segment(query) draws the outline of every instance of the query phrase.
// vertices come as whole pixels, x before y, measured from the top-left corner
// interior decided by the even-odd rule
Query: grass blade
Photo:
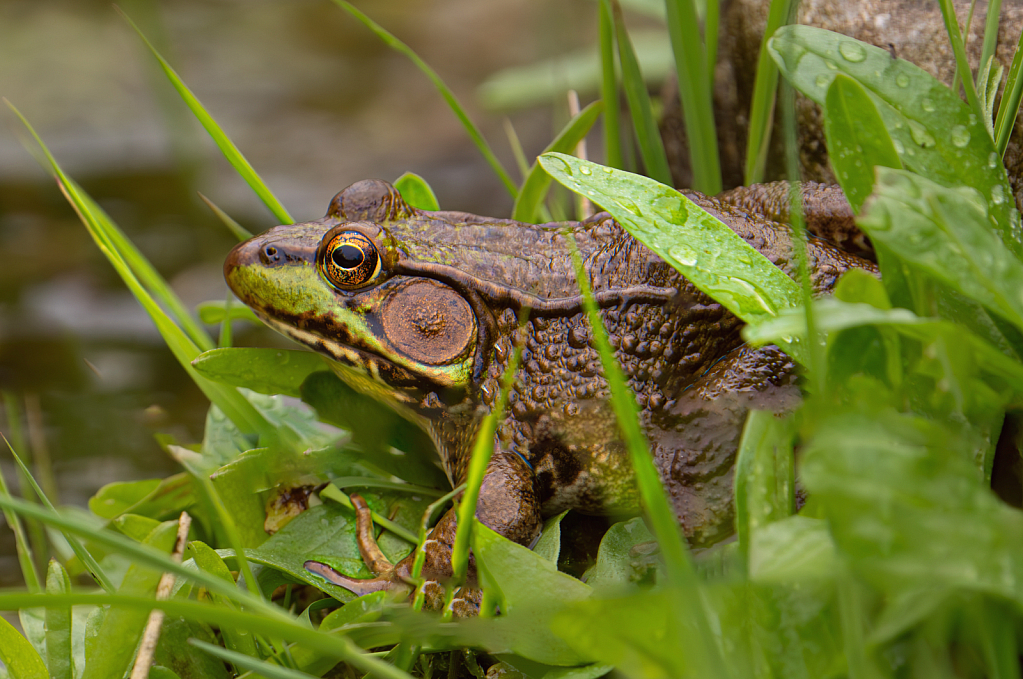
[[[188,643],[224,661],[229,662],[239,668],[250,671],[259,676],[269,679],[315,679],[313,675],[260,660],[256,658],[193,638],[188,640]]]
[[[639,64],[629,37],[618,5],[614,5],[614,18],[619,58],[622,68],[623,84],[647,175],[665,185],[672,185],[671,173],[657,123],[652,112],[649,94],[641,73]]]
[[[623,440],[630,455],[643,507],[648,517],[663,558],[669,586],[668,595],[673,598],[673,609],[678,616],[694,626],[700,643],[689,646],[691,661],[697,670],[695,676],[727,676],[725,664],[713,636],[702,601],[697,591],[699,579],[689,554],[674,511],[668,501],[646,441],[640,427],[635,394],[629,389],[611,346],[589,283],[589,279],[573,234],[566,229],[564,233],[568,242],[578,284],[584,300],[583,304],[592,334],[593,345],[599,354],[611,395],[611,401]]]
[[[106,573],[88,550],[74,535],[65,533],[64,536],[72,550],[99,585],[108,592],[112,592],[116,589]],[[38,485],[23,462],[9,442],[4,439],[17,464],[31,484],[35,492],[43,505],[52,512],[57,511]],[[40,584],[37,579],[36,585]]]
[[[6,509],[3,513],[7,524],[14,534],[16,550],[23,577],[29,590],[33,592],[41,591],[42,587],[40,579],[35,567],[33,552],[26,536],[19,516]],[[0,497],[7,498],[11,497],[1,470],[0,471]],[[8,446],[13,450],[8,441]]]
[[[712,108],[711,89],[706,77],[707,67],[703,40],[699,31],[699,23],[691,0],[665,0],[669,33],[675,58],[679,87],[679,93],[689,145],[694,188],[708,195],[715,195],[720,192],[722,187],[716,128]]]
[[[337,5],[349,13],[366,26],[390,47],[409,58],[420,71],[429,78],[461,122],[480,152],[514,199],[517,195],[518,188],[489,146],[479,130],[472,122],[450,89],[433,69],[429,66],[407,45],[345,0],[331,0]]]
[[[1003,157],[1020,108],[1021,97],[1023,97],[1023,32],[1021,32],[1009,72],[995,123],[995,146],[1000,158]]]
[[[198,193],[200,198],[240,242],[250,239],[253,234],[243,227],[202,193]]]
[[[952,0],[938,0],[949,38],[955,57],[957,68],[957,72],[962,80],[962,84],[966,94],[967,101],[975,114],[979,117],[983,117],[983,108],[981,104],[975,87],[966,53],[960,28],[956,17]]]
[[[46,664],[52,679],[72,679],[73,656],[72,651],[72,611],[70,607],[64,608],[48,607],[45,612],[46,634]],[[65,594],[71,592],[71,583],[68,573],[60,563],[55,560],[50,560],[46,580],[46,593],[51,594]]]
[[[706,77],[709,89],[713,93],[719,37],[720,13],[720,0],[706,0],[704,23],[705,57],[707,69]]]
[[[524,222],[535,223],[539,221],[540,210],[552,179],[535,159],[513,206],[512,219]],[[552,152],[570,153],[589,131],[604,107],[603,102],[597,101],[590,104],[569,121],[565,127],[551,143],[544,149],[543,153]]]
[[[208,133],[231,165],[253,190],[266,206],[282,224],[292,224],[294,220],[243,155],[218,124],[207,112],[200,102],[139,28],[125,13],[115,6],[115,8],[136,32],[157,60],[173,86],[196,118]]]
[[[222,628],[246,630],[269,637],[277,637],[296,642],[311,649],[352,664],[360,670],[387,679],[412,679],[409,675],[360,649],[347,636],[316,631],[279,611],[269,616],[186,600],[170,599],[162,601],[130,595],[69,594],[52,596],[33,594],[0,594],[0,610],[13,610],[23,608],[41,608],[47,606],[112,606],[149,610],[162,610],[169,616],[201,621]],[[204,573],[211,580],[229,586],[225,581]],[[169,556],[166,561],[173,563]]]
[[[777,92],[778,70],[767,49],[768,41],[777,29],[787,21],[792,9],[792,0],[771,0],[765,32],[760,48],[750,111],[749,131],[747,141],[744,175],[746,185],[752,185],[763,181],[774,116],[774,108]]]
[[[1002,0],[989,0],[987,9],[983,42],[981,55],[979,63],[983,65],[987,63],[990,58],[994,56],[997,45],[998,32]]]
[[[621,147],[619,93],[617,75],[615,67],[615,43],[614,24],[609,0],[600,0],[599,9],[599,45],[601,65],[601,97],[604,103],[604,124],[603,128],[606,165],[620,169],[624,167]]]
[[[494,439],[497,425],[503,418],[515,375],[518,369],[522,351],[521,346],[516,346],[503,374],[496,406],[484,419],[477,434],[470,461],[465,483],[465,492],[459,504],[456,536],[452,549],[452,557],[453,583],[463,583],[468,567],[468,555],[471,538],[472,528],[475,522],[475,511],[484,475],[493,453]],[[444,612],[450,615],[450,608]]]

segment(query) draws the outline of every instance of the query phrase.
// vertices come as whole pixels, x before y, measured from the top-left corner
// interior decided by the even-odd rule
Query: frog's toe
[[[386,575],[365,579],[351,578],[328,565],[317,561],[310,560],[303,563],[306,570],[334,584],[350,591],[359,596],[382,590],[391,590],[406,587],[403,582]]]

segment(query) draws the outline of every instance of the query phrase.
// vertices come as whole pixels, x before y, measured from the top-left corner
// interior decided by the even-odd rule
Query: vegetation
[[[780,344],[805,366],[806,400],[785,418],[754,412],[745,427],[736,474],[737,540],[696,555],[687,551],[636,425],[635,407],[591,309],[590,319],[639,481],[646,515],[610,528],[584,582],[558,570],[561,516],[552,518],[533,552],[463,519],[454,563],[460,575],[471,543],[486,594],[479,619],[452,621],[377,592],[359,598],[308,573],[302,565],[310,557],[354,576],[369,576],[356,547],[348,490],[356,488],[374,510],[385,555],[397,560],[422,544],[426,528],[452,498],[414,432],[401,429],[386,408],[359,400],[309,352],[231,348],[230,320],[253,317],[228,301],[202,306],[200,320],[223,325],[216,343],[115,225],[46,152],[53,175],[99,247],[152,317],[171,350],[211,401],[204,440],[194,445],[161,441],[186,470],[168,479],[110,484],[91,499],[89,515],[65,510],[12,497],[0,483],[0,506],[16,532],[27,591],[0,593],[0,608],[20,611],[25,637],[0,619],[0,676],[107,677],[128,674],[152,610],[165,613],[151,677],[370,675],[392,677],[481,674],[480,653],[501,659],[506,676],[584,679],[614,671],[628,677],[1019,676],[1023,591],[1023,512],[1002,502],[990,490],[993,459],[1005,416],[1023,405],[1023,237],[1001,157],[1019,105],[1021,52],[1017,50],[999,110],[993,111],[989,63],[972,82],[955,22],[948,24],[968,101],[926,73],[874,47],[819,29],[785,25],[765,44],[763,65],[824,107],[831,161],[861,224],[877,247],[882,280],[856,270],[843,277],[832,299],[810,300],[805,279],[793,281],[670,187],[620,168],[617,62],[644,163],[661,175],[647,92],[614,2],[599,6],[609,167],[566,155],[597,120],[600,104],[581,110],[516,187],[502,169],[496,173],[516,195],[515,217],[542,220],[550,177],[609,210],[624,227],[744,320],[749,342]],[[673,35],[688,121],[705,120],[716,37]],[[229,159],[271,209],[286,216],[277,200],[165,61],[166,74]],[[42,522],[65,536],[77,555],[38,574],[22,522]],[[497,162],[437,76],[385,30],[341,0],[337,3],[411,58],[433,79],[493,164]],[[477,492],[499,408],[479,437],[465,498]],[[437,202],[424,180],[408,174],[397,183],[406,199],[427,209]],[[758,77],[759,139],[766,138],[772,75]],[[713,150],[694,150],[695,176],[715,187]],[[284,488],[311,488],[329,482],[309,509],[291,518],[298,499]],[[668,1],[669,26],[696,25],[678,20],[696,5]],[[792,90],[782,89],[783,129],[793,130]],[[176,539],[185,509],[193,520],[188,541]],[[717,2],[703,5],[705,25],[716,26]],[[771,16],[781,24],[789,5],[775,1]],[[157,596],[161,572],[177,578]],[[796,512],[797,478],[806,500]],[[281,528],[268,537],[263,520]],[[87,573],[94,586],[72,582]],[[644,548],[657,539],[658,558]],[[759,150],[748,159],[754,177]]]

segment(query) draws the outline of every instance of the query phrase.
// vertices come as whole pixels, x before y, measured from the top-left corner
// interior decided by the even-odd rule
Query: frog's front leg
[[[476,507],[476,518],[489,528],[518,543],[528,545],[538,536],[542,525],[539,495],[534,472],[520,456],[511,453],[499,452],[492,457],[484,477]],[[430,531],[424,546],[425,558],[421,576],[427,588],[435,591],[440,588],[435,584],[444,582],[452,577],[451,557],[457,526],[457,508],[451,508]],[[306,569],[337,585],[360,595],[379,590],[406,588],[412,581],[412,570],[416,555],[415,551],[388,570],[384,566],[376,577],[369,579],[351,578],[320,562],[306,561]],[[369,526],[360,525],[357,533],[361,552],[368,565],[381,564],[377,556],[379,552]],[[474,560],[470,557],[470,571],[467,578],[467,585],[473,588],[477,585]],[[368,521],[368,512],[356,517],[360,524]]]

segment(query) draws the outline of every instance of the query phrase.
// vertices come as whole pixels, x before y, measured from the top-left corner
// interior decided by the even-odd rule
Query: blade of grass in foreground
[[[116,588],[103,569],[89,551],[78,539],[75,535],[64,532],[64,536],[72,550],[99,585],[109,593],[115,592]],[[55,508],[39,486],[12,446],[5,438],[4,440],[16,462],[31,485],[43,505],[52,512],[57,512]]]
[[[957,66],[957,71],[962,81],[963,88],[966,94],[966,99],[974,113],[979,117],[983,117],[983,107],[980,102],[973,80],[960,29],[953,5],[951,0],[938,0],[950,42],[952,46]]]
[[[513,198],[517,196],[518,190],[516,185],[495,155],[477,127],[473,124],[453,93],[436,72],[428,65],[407,45],[352,5],[344,0],[331,0],[337,5],[349,13],[366,26],[390,47],[409,58],[421,72],[429,78],[461,122],[480,152],[485,158]]]
[[[260,660],[256,658],[196,639],[192,638],[187,642],[223,661],[229,662],[239,668],[252,672],[257,676],[264,677],[268,679],[314,679],[313,675]]]
[[[611,394],[611,401],[625,445],[630,454],[642,503],[659,544],[669,585],[668,595],[674,599],[672,608],[678,618],[686,620],[695,627],[698,643],[688,646],[695,676],[727,677],[729,672],[714,638],[698,591],[699,579],[689,555],[674,512],[666,497],[645,438],[640,428],[635,396],[628,386],[610,344],[589,284],[589,279],[572,233],[565,230],[579,287],[584,299],[583,305],[591,328],[593,345],[599,354]]]
[[[284,614],[262,615],[186,600],[171,599],[160,601],[136,596],[81,594],[51,595],[25,594],[0,594],[0,610],[13,610],[23,608],[40,608],[48,606],[116,606],[146,610],[161,609],[169,616],[201,621],[222,628],[246,630],[269,637],[278,637],[299,643],[311,649],[345,661],[362,671],[387,679],[412,679],[410,675],[360,649],[355,643],[345,636],[317,631]],[[214,576],[206,576],[228,587],[229,583]]]
[[[722,188],[716,129],[713,115],[710,84],[707,79],[707,66],[702,37],[692,0],[665,0],[668,27],[676,63],[680,99],[683,111],[687,138],[690,145],[690,157],[695,189],[708,195],[716,195]]]
[[[130,18],[121,9],[114,7],[136,32],[157,60],[173,86],[200,123],[209,134],[228,161],[281,223],[288,224],[295,223],[293,218],[266,185],[251,165],[214,119],[206,111],[199,101],[174,70]]]
[[[551,179],[538,161],[534,161],[515,201],[512,214],[514,220],[532,223],[537,222]],[[603,109],[603,102],[597,101],[590,104],[576,115],[547,147],[543,152],[559,152],[568,153],[585,137]]]
[[[211,210],[217,217],[240,242],[251,238],[252,234],[216,205],[202,193],[198,193],[200,198]]]
[[[33,592],[41,591],[42,587],[40,579],[35,567],[33,553],[25,534],[20,517],[5,508],[3,514],[7,524],[14,534],[16,550],[23,577],[29,590]],[[1,469],[0,471],[0,497],[11,498]]]
[[[458,508],[458,517],[456,535],[452,550],[452,558],[453,582],[460,585],[466,576],[468,565],[468,555],[472,527],[475,520],[475,510],[484,475],[493,453],[494,437],[498,423],[502,421],[522,352],[521,347],[516,346],[502,377],[497,403],[492,412],[485,417],[476,436],[465,483],[466,489]],[[451,616],[450,607],[445,607],[445,616]]]
[[[641,73],[639,63],[627,32],[619,6],[615,3],[614,8],[615,31],[618,47],[619,60],[622,68],[623,84],[640,150],[647,175],[663,184],[672,185],[671,173],[657,123],[652,112],[650,97]]]

